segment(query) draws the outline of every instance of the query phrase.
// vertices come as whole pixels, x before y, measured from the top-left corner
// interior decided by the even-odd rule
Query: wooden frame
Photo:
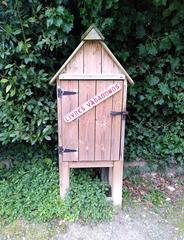
[[[59,77],[59,79],[66,80],[64,79],[69,80],[85,80],[83,81],[90,80],[123,80],[125,79],[125,75],[123,74],[83,74],[79,75],[71,74],[60,74]]]
[[[122,202],[122,184],[123,178],[122,180],[123,174],[123,161],[116,161],[106,162],[101,161],[97,162],[63,162],[60,166],[60,172],[62,176],[60,183],[60,187],[61,189],[60,194],[61,198],[65,198],[65,193],[68,191],[69,187],[70,172],[70,168],[95,168],[108,167],[110,171],[110,176],[109,183],[111,187],[112,197],[113,204],[117,206],[121,206]]]
[[[66,193],[69,188],[70,168],[109,168],[108,178],[111,189],[113,204],[121,206],[122,202],[122,191],[124,151],[125,121],[121,114],[126,111],[127,91],[127,81],[133,85],[134,82],[103,41],[103,35],[92,25],[84,35],[82,41],[79,45],[50,81],[52,85],[57,78],[57,102],[58,124],[58,145],[62,150],[59,156],[60,193],[63,199]],[[63,121],[67,114],[72,114],[73,121]],[[120,90],[116,91],[112,89],[108,90],[110,86],[120,86]],[[60,89],[64,90],[65,95],[61,93]],[[83,103],[88,104],[88,109]],[[115,116],[111,113],[118,113]],[[63,149],[67,149],[66,153]]]
[[[74,51],[61,67],[49,82],[51,85],[55,83],[55,81],[60,73],[64,73],[65,72],[65,68],[67,65],[71,60],[78,52],[85,43],[85,40],[86,34],[91,33],[88,31],[92,30],[96,30],[94,26],[90,26],[90,28],[82,35],[85,36],[81,39],[83,39],[76,49]],[[102,39],[97,38],[93,38],[93,41],[99,41],[102,46],[108,53],[116,64],[118,65],[124,75],[125,75],[127,79],[130,84],[134,84],[134,82],[127,72],[119,62],[116,57],[115,57],[111,51],[107,46],[102,40],[104,40],[103,35],[100,35],[100,38]],[[97,35],[99,36],[99,31],[98,29]],[[89,41],[88,39],[87,41]]]

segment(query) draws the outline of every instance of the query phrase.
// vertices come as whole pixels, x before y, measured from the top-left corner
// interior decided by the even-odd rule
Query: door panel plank
[[[95,139],[95,108],[94,108],[89,111],[79,118],[79,160],[82,161],[94,161],[95,157],[94,153]],[[84,74],[96,74],[101,73],[101,45],[98,43],[89,41],[85,43],[84,48]],[[79,105],[83,103],[92,97],[95,96],[95,87],[96,81],[94,80],[82,80],[84,81],[79,81]]]
[[[99,161],[104,160],[110,160],[111,137],[111,117],[110,113],[112,109],[112,97],[111,97],[106,100],[97,106],[96,107],[96,132],[95,151],[95,160]],[[112,81],[97,81],[97,93],[102,91],[104,90],[114,82]]]
[[[120,152],[121,124],[121,116],[118,116],[114,117],[110,117],[112,118],[111,133],[111,155],[110,159],[113,160],[119,160],[120,158]],[[106,51],[105,49],[102,49],[102,73],[105,74],[120,74],[121,72],[120,68],[119,68]],[[118,82],[120,85],[122,89],[119,92],[112,96],[112,107],[111,111],[122,111],[122,99],[123,85],[123,81],[115,81],[114,79],[114,82]]]
[[[78,150],[78,122],[77,118],[76,120],[69,123],[66,123],[62,116],[62,140],[63,147],[68,148],[75,149],[77,148]],[[77,107],[78,107],[78,94],[74,94],[76,95],[67,95],[62,96],[62,115],[63,116]],[[61,81],[61,83],[62,89],[72,91],[78,89],[78,81],[72,81],[68,80],[70,81]],[[69,152],[67,153],[63,153],[63,161],[78,161],[78,152]]]
[[[78,119],[69,123],[67,123],[62,119],[62,129],[63,147],[74,149],[79,148],[78,139],[78,133],[79,129],[78,124]],[[78,52],[70,61],[66,67],[65,69],[65,73],[70,74],[79,74],[83,73],[83,46]],[[78,107],[78,94],[74,94],[76,95],[68,95],[62,96],[62,116],[63,116],[77,107]],[[65,90],[74,91],[78,90],[79,86],[78,85],[78,80],[62,80],[61,83],[61,88]],[[72,152],[70,153],[63,153],[63,161],[78,161],[78,152]]]
[[[121,135],[121,121],[122,117],[121,115],[117,115],[117,116],[112,117],[112,126],[111,143],[111,160],[120,160],[120,145]],[[113,96],[112,101],[113,101],[112,106],[112,111],[116,111],[118,112],[122,111],[122,99],[123,83],[125,82],[121,81],[115,81],[119,83],[122,89],[116,94]]]

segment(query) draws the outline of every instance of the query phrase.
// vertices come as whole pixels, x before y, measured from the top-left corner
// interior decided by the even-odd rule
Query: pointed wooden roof
[[[81,40],[102,40],[106,39],[104,37],[97,27],[93,24],[86,30],[86,32],[82,35]]]
[[[125,75],[127,79],[130,84],[134,84],[134,82],[130,76],[129,75],[116,58],[104,42],[104,37],[97,27],[95,25],[91,25],[87,30],[82,36],[81,38],[82,40],[80,44],[78,46],[70,56],[61,67],[49,82],[50,84],[54,84],[55,81],[58,76],[71,60],[76,54],[79,50],[84,44],[87,41],[99,41],[104,49],[106,50],[109,55],[116,64],[121,70],[124,75]]]

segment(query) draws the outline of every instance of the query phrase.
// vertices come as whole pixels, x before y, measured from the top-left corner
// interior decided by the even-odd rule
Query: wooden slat
[[[111,51],[103,41],[101,41],[102,46],[107,52],[112,59],[121,70],[124,75],[125,75],[128,80],[130,84],[134,84],[134,81],[132,79],[123,67],[116,58]]]
[[[121,116],[117,116],[113,117],[110,118],[112,118],[111,135],[111,155],[110,159],[113,160],[119,160],[120,156],[119,157],[120,146],[120,142],[121,122]],[[112,59],[109,55],[107,51],[103,48],[102,49],[102,73],[105,74],[118,74],[122,71]],[[121,111],[122,109],[122,90],[112,96],[112,111]],[[122,89],[123,86],[121,81],[113,81],[119,83]]]
[[[77,149],[78,149],[78,120],[68,123],[65,122],[63,118],[62,119],[62,142],[62,146],[66,148]],[[62,116],[69,112],[78,106],[78,94],[74,94],[76,95],[70,95],[62,96]],[[78,81],[61,81],[62,88],[71,91],[78,88]],[[70,152],[68,153],[63,153],[63,161],[78,161],[78,152]]]
[[[95,157],[94,153],[95,137],[94,133],[95,129],[95,108],[94,108],[79,118],[79,160],[82,161],[93,161]],[[101,45],[98,43],[88,41],[90,42],[85,43],[84,48],[84,74],[88,73],[89,74],[97,74],[101,73]],[[83,80],[85,81],[79,81],[79,104],[81,104],[91,98],[95,96],[95,81],[87,81]]]
[[[124,148],[125,132],[125,119],[122,119],[122,123],[121,134],[121,143],[120,156],[120,160],[124,161]],[[127,95],[127,81],[124,81],[124,84],[123,97],[122,96],[123,100],[122,111],[126,111]]]
[[[121,128],[121,115],[113,117],[112,116],[111,143],[111,160],[119,160],[120,158],[120,148]],[[112,59],[111,57],[105,49],[103,49],[103,67],[105,72],[116,74],[121,73],[121,70],[117,65]],[[118,82],[121,86],[122,90],[120,91],[112,97],[112,111],[116,111],[118,112],[122,111],[122,102],[123,82],[121,81],[115,81],[113,82]]]
[[[111,160],[120,160],[120,148],[121,130],[121,119],[122,119],[121,115],[117,115],[117,116],[112,117],[112,126],[111,143]],[[118,93],[114,95],[112,99],[113,101],[112,107],[112,111],[116,111],[118,112],[122,111],[122,102],[123,82],[118,81],[120,82],[118,83],[122,85],[121,86],[122,90],[118,92]]]
[[[123,162],[121,161],[114,161],[113,174],[112,192],[113,205],[120,206],[122,205],[122,190],[123,174]]]
[[[102,79],[107,80],[111,79],[111,80],[115,79],[119,80],[123,80],[125,79],[125,75],[123,74],[80,74],[82,75],[76,74],[60,74],[59,77],[59,79],[64,80],[64,79],[69,80],[95,80],[100,79],[98,80]]]
[[[57,112],[58,128],[58,146],[62,146],[62,120],[61,122],[62,116],[62,101],[60,97],[59,99],[57,95]],[[57,79],[57,86],[56,90],[61,87],[60,84],[61,86],[61,81]],[[59,155],[59,162],[63,161],[62,160],[62,155]]]
[[[95,149],[95,160],[110,160],[111,137],[111,117],[110,113],[112,109],[112,97],[110,97],[101,104],[99,104],[96,108],[96,129],[95,134],[96,132]],[[112,81],[108,81],[102,80],[104,81],[97,81],[97,86],[96,91],[99,92],[105,89],[114,82]]]
[[[63,198],[64,199],[66,195],[68,188],[69,190],[69,185],[70,185],[69,183],[70,175],[69,162],[62,162],[60,165],[61,178],[60,179],[60,194],[61,198]]]
[[[67,123],[62,119],[62,129],[63,147],[74,149],[78,148],[78,120],[72,121],[74,122]],[[67,74],[81,74],[83,71],[83,46],[75,55],[70,61],[67,66],[66,69]],[[62,96],[62,116],[66,115],[69,112],[78,107],[78,94],[74,94],[76,95],[70,95]],[[65,90],[74,91],[79,88],[77,80],[69,80],[67,81],[61,81],[61,88]],[[67,153],[63,153],[63,161],[78,161],[78,152],[71,152]]]
[[[96,168],[107,167],[112,168],[113,166],[113,161],[80,161],[82,162],[78,161],[80,162],[69,162],[69,167],[72,168]]]
[[[73,52],[70,56],[61,67],[53,77],[50,81],[49,84],[52,84],[50,85],[54,84],[55,80],[61,72],[65,72],[62,70],[66,69],[64,68],[69,66],[66,64],[69,64],[74,57],[75,59],[75,57],[78,53],[79,52],[81,51],[82,47],[85,42],[83,41],[81,41],[81,42],[78,46]]]
[[[62,105],[61,98],[58,98],[57,96],[57,112],[58,128],[58,146],[62,146],[62,123],[61,125],[62,121],[61,122],[62,114]],[[60,193],[61,197],[63,195],[62,192],[62,155],[60,154],[58,154],[59,158],[59,179]],[[60,88],[61,80],[60,82],[57,78],[57,87],[56,89]]]

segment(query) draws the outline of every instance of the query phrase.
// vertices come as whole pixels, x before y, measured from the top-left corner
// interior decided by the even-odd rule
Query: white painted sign
[[[98,94],[81,105],[64,116],[64,121],[66,122],[70,122],[74,120],[88,111],[97,105],[113,95],[118,92],[121,88],[120,84],[119,83],[115,83],[111,85],[106,89]]]

